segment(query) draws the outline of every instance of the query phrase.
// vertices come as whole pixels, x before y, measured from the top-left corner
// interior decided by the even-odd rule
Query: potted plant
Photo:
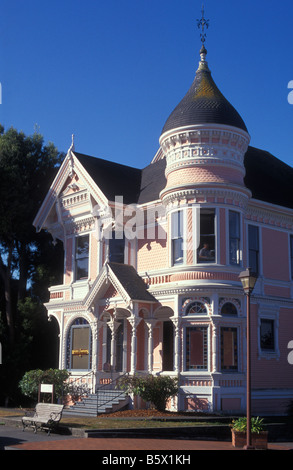
[[[267,449],[268,433],[265,428],[262,418],[257,417],[255,418],[251,418],[251,442],[252,446],[256,449]],[[232,421],[231,432],[232,430],[232,445],[235,447],[244,447],[246,444],[247,417],[241,417],[237,419]]]

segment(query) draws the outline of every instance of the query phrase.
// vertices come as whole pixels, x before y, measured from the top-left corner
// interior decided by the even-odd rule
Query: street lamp
[[[250,297],[253,290],[255,286],[257,279],[256,273],[251,272],[251,268],[247,268],[246,271],[240,272],[239,278],[241,281],[245,295],[247,296],[247,410],[247,440],[246,449],[252,449],[251,438],[251,360],[250,351],[251,347],[250,340]]]

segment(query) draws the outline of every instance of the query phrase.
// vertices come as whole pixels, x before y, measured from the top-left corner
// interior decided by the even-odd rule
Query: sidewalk
[[[29,442],[6,447],[5,450],[56,450],[83,451],[96,450],[105,452],[110,450],[119,451],[164,451],[162,452],[170,451],[174,452],[178,451],[178,455],[184,451],[203,451],[222,450],[226,451],[231,450],[243,450],[238,448],[234,448],[230,442],[208,441],[201,441],[154,439],[100,438],[75,438],[64,440],[49,440],[42,442]],[[268,450],[293,450],[293,443],[287,444],[274,444],[268,444]]]

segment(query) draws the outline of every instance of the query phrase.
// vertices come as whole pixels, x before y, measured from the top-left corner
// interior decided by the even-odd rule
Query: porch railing
[[[115,399],[118,399],[124,395],[125,395],[125,391],[119,387],[119,381],[124,377],[129,375],[129,372],[126,372],[121,375],[117,376],[114,379],[112,376],[104,379],[102,379],[107,381],[96,388],[97,402],[97,413],[99,413],[99,409],[110,403]],[[113,398],[113,389],[117,392]]]

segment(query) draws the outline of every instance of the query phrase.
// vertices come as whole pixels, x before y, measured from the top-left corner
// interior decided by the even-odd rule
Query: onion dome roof
[[[185,126],[190,126],[200,124],[219,124],[231,126],[238,128],[247,132],[246,126],[242,118],[236,110],[223,95],[215,84],[205,59],[207,51],[203,46],[200,52],[201,56],[201,60],[193,82],[189,90],[182,100],[173,111],[167,120],[161,133],[163,134],[168,131]]]

